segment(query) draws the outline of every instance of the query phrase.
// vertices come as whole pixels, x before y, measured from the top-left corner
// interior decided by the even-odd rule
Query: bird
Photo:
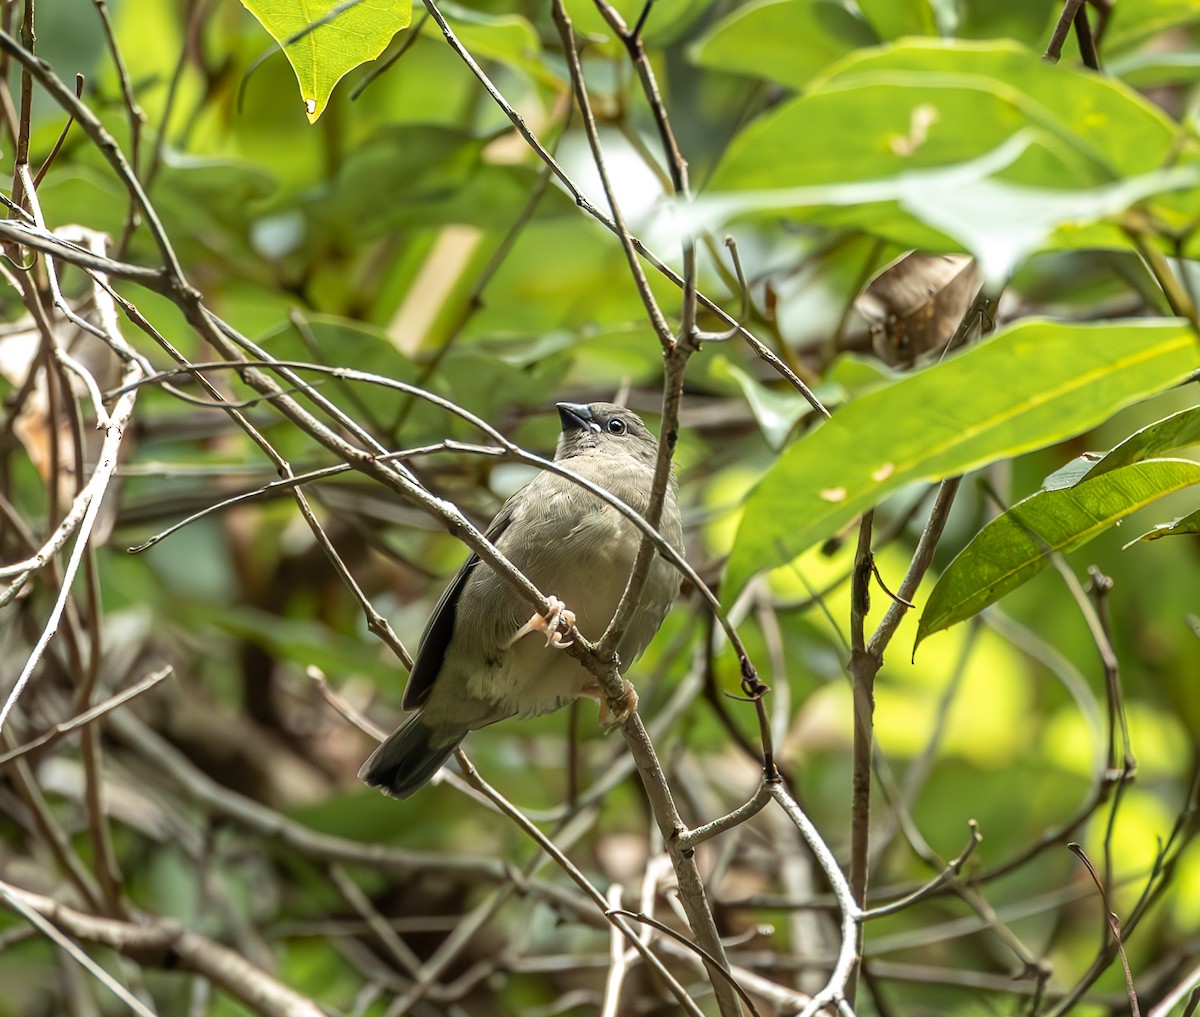
[[[498,550],[548,597],[551,611],[528,618],[528,604],[510,583],[473,554],[462,565],[436,605],[421,637],[401,705],[413,714],[374,751],[359,770],[358,778],[389,796],[404,799],[428,783],[469,732],[511,717],[528,718],[552,712],[586,694],[604,702],[600,689],[582,663],[565,652],[573,626],[588,639],[599,639],[616,613],[643,536],[625,515],[594,493],[556,472],[544,470],[507,500],[485,533]],[[560,402],[557,407],[562,427],[553,461],[612,494],[644,517],[648,512],[659,444],[640,418],[628,408],[605,402],[580,403]],[[659,550],[655,555],[634,613],[617,650],[621,674],[642,654],[663,622],[680,589],[680,576]],[[671,472],[657,530],[676,553],[684,552],[675,475]]]

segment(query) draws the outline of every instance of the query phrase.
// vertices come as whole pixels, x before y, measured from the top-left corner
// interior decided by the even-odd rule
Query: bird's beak
[[[598,424],[594,421],[590,410],[587,405],[563,402],[556,404],[564,433],[577,430],[599,430]]]

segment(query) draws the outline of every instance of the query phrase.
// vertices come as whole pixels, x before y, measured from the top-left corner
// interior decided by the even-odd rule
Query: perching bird
[[[641,542],[641,532],[614,507],[566,477],[545,470],[509,498],[487,530],[488,539],[556,605],[550,615],[529,617],[529,604],[507,581],[472,554],[437,603],[421,640],[402,703],[405,709],[418,711],[380,745],[359,770],[359,778],[391,796],[406,798],[430,780],[468,732],[512,716],[531,717],[555,711],[582,695],[601,696],[590,672],[562,649],[570,642],[558,630],[574,623],[586,638],[598,640],[614,616]],[[647,514],[657,453],[657,441],[634,412],[610,403],[557,404],[563,428],[554,461],[612,493],[640,514]],[[660,626],[679,590],[681,580],[674,566],[656,554],[631,623],[617,650],[622,672],[639,657]],[[682,551],[681,522],[672,475],[658,529],[674,549]]]

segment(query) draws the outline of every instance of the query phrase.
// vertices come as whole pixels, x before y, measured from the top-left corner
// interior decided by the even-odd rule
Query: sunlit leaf
[[[1169,416],[1137,431],[1106,454],[1091,452],[1082,454],[1047,477],[1041,486],[1045,491],[1058,490],[1074,486],[1086,478],[1093,478],[1120,467],[1144,459],[1176,452],[1200,443],[1200,407],[1195,407]]]
[[[1184,516],[1178,517],[1172,521],[1159,524],[1126,545],[1125,549],[1139,542],[1156,540],[1168,536],[1200,533],[1200,509]]]
[[[397,32],[408,27],[411,20],[411,0],[243,0],[243,4],[282,47],[297,77],[307,118],[313,124],[324,110],[335,85],[350,70],[379,56]]]
[[[985,526],[946,568],[930,595],[918,627],[917,644],[931,634],[971,617],[1019,586],[1044,568],[1052,553],[1065,553],[1084,545],[1130,513],[1170,493],[1200,483],[1200,464],[1187,460],[1157,459],[1128,465],[1068,489],[1039,492],[1017,504]]]
[[[837,412],[831,420],[784,452],[751,493],[732,551],[724,593],[730,603],[753,573],[781,564],[828,535],[905,483],[946,477],[1062,440],[1096,425],[1122,407],[1172,385],[1200,365],[1200,350],[1186,326],[1174,321],[1143,321],[1095,325],[1069,325],[1037,320],[1023,322],[949,360],[866,395]]]
[[[1178,451],[1200,443],[1200,406],[1176,413],[1136,431],[1095,463],[1088,474],[1090,479],[1128,464],[1144,459]]]

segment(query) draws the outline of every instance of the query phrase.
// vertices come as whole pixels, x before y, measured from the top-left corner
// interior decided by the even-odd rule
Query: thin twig
[[[608,903],[604,896],[565,855],[554,842],[544,835],[535,825],[482,778],[461,749],[457,749],[455,754],[468,782],[491,800],[550,856],[563,870],[602,910],[612,923],[622,931],[630,945],[639,952],[645,961],[666,984],[680,1004],[694,1017],[703,1017],[702,1013],[683,987],[639,938],[636,931],[621,916],[608,914]]]
[[[60,738],[91,723],[152,689],[173,674],[173,667],[168,665],[153,672],[138,682],[76,716],[61,722],[34,738],[0,755],[0,767],[56,741]]]
[[[692,850],[700,844],[745,822],[761,811],[771,801],[772,795],[768,781],[762,781],[759,785],[754,794],[746,803],[728,814],[701,826],[679,833],[675,838],[675,844],[683,850]]]
[[[800,832],[830,884],[840,911],[840,942],[837,960],[824,988],[813,996],[802,1012],[801,1017],[813,1017],[825,1006],[832,1003],[844,1017],[855,1012],[846,997],[846,990],[853,977],[857,959],[858,928],[862,917],[862,912],[836,859],[816,828],[779,781],[769,784],[773,797]]]
[[[46,899],[30,895],[32,902],[19,888],[0,881],[0,898],[80,965],[140,1017],[158,1017],[152,1011],[42,914],[33,901],[41,902]]]
[[[891,903],[874,907],[863,912],[861,920],[866,921],[896,913],[929,896],[951,881],[956,879],[982,839],[977,822],[972,818],[968,823],[970,831],[968,843],[956,858],[950,861],[940,873],[923,886]]]
[[[425,6],[438,25],[451,48],[468,67],[531,148],[550,167],[580,209],[614,233],[618,230],[614,221],[593,205],[526,124],[524,119],[499,91],[491,80],[458,39],[434,0],[423,0]],[[697,293],[697,301],[727,325],[736,328],[755,354],[774,368],[824,417],[830,414],[795,372],[741,323],[702,293]],[[686,279],[666,264],[635,237],[631,237],[634,248],[653,268],[682,289]]]

